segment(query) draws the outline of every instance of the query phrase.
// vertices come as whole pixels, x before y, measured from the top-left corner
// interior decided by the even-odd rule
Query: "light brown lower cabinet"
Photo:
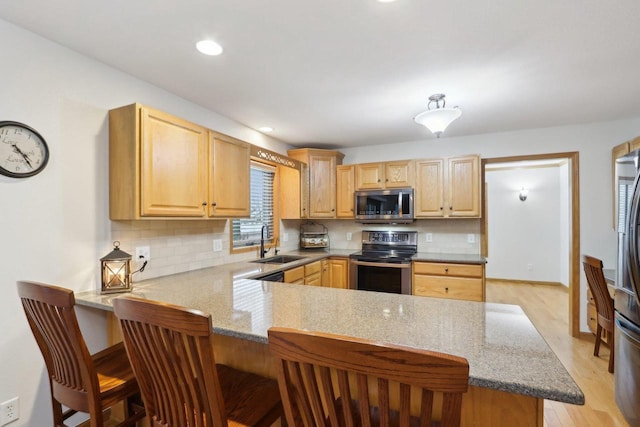
[[[484,264],[463,264],[428,262],[413,262],[413,274],[412,291],[412,295],[475,301],[485,301],[485,271]]]
[[[284,282],[287,283],[301,284],[315,286],[323,286],[335,288],[348,288],[349,285],[348,280],[349,276],[348,272],[349,262],[348,258],[342,257],[331,257],[300,266],[284,271]]]

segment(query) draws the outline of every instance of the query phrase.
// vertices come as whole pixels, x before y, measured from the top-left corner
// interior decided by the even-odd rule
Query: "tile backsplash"
[[[252,251],[236,254],[230,254],[230,221],[224,220],[193,221],[185,220],[140,220],[136,221],[111,221],[111,238],[121,242],[121,249],[135,257],[135,247],[150,246],[150,260],[144,272],[136,273],[133,277],[134,283],[141,280],[256,258],[258,252]],[[389,229],[418,231],[418,251],[425,252],[476,254],[480,252],[480,219],[457,219],[455,220],[420,220],[404,225],[392,225],[380,224],[370,225],[356,223],[352,220],[315,220],[328,228],[331,248],[360,250],[362,230],[385,230]],[[304,220],[282,220],[280,229],[279,250],[289,251],[298,249],[299,229]],[[219,240],[223,243],[221,251],[214,251],[214,240]],[[136,271],[141,265],[134,259],[132,267]],[[426,233],[431,233],[432,241],[427,243]],[[474,243],[469,243],[469,235],[473,235]]]

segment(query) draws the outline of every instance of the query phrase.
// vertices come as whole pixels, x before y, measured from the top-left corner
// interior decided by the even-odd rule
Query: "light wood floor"
[[[546,400],[544,408],[544,427],[551,427],[629,427],[615,404],[613,390],[613,375],[607,372],[609,349],[605,346],[601,346],[600,357],[593,357],[594,341],[592,336],[574,338],[570,336],[568,325],[568,290],[562,286],[526,284],[487,280],[487,301],[520,305],[579,386],[585,395],[585,406],[572,405]]]

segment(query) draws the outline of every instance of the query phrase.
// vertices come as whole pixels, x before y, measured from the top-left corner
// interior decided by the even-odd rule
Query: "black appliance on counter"
[[[629,424],[633,426],[640,426],[640,312],[639,308],[640,284],[640,149],[616,160],[616,176],[615,181],[616,195],[618,243],[618,253],[616,274],[614,354],[614,390],[616,403]]]
[[[417,252],[417,231],[362,231],[362,246],[361,251],[350,255],[350,281],[356,289],[362,290],[404,294],[411,294],[411,261]]]

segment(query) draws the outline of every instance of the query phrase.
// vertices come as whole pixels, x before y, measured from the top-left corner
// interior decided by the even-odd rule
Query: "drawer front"
[[[596,332],[597,324],[597,313],[595,305],[593,302],[589,302],[588,304],[587,302],[587,322],[589,330],[594,333]]]
[[[306,285],[317,286],[321,286],[321,273],[319,272],[314,274],[306,276],[304,280],[304,284]]]
[[[308,276],[316,273],[320,273],[321,271],[321,261],[317,261],[312,263],[304,265],[304,272],[305,276]]]
[[[435,276],[414,275],[413,286],[413,294],[419,296],[423,296],[466,300],[475,301],[483,301],[483,288],[482,279],[464,278],[455,278]]]
[[[305,271],[304,266],[300,266],[289,270],[286,270],[284,273],[285,276],[284,279],[286,283],[294,283],[300,280],[304,281]]]
[[[435,275],[448,276],[475,277],[481,278],[483,275],[483,265],[467,264],[435,263],[414,262],[414,274],[421,274]]]

